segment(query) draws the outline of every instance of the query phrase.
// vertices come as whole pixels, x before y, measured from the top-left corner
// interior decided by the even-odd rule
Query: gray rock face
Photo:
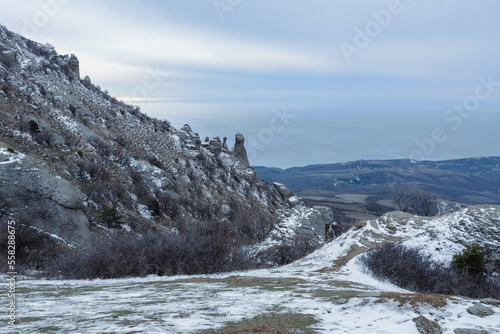
[[[482,318],[485,317],[489,316],[495,313],[493,310],[485,306],[480,303],[475,303],[475,304],[467,309],[467,312],[471,314]]]
[[[207,148],[210,152],[216,155],[218,155],[220,154],[222,150],[222,146],[221,142],[220,137],[217,136],[215,137],[209,141],[209,144]]]
[[[86,77],[85,75],[84,81],[85,85],[89,86],[91,83],[91,78],[87,75]]]
[[[237,133],[235,136],[235,144],[233,150],[233,155],[234,159],[241,163],[243,167],[248,168],[250,167],[250,165],[247,154],[246,149],[244,145],[244,141],[245,141],[244,137],[241,133]]]
[[[500,307],[500,300],[491,298],[486,298],[479,301],[483,304],[485,304]]]
[[[73,54],[72,54],[69,60],[69,64],[70,68],[75,74],[78,77],[76,78],[80,78],[79,59],[78,61],[77,57]]]
[[[48,233],[54,234],[71,244],[83,245],[89,242],[91,238],[88,220],[82,210],[84,197],[80,191],[70,183],[54,173],[51,169],[35,157],[26,156],[20,153],[8,153],[4,148],[0,148],[0,181],[3,191],[11,198],[15,198],[16,202],[11,204],[14,218],[28,217],[30,225],[38,228]]]
[[[296,196],[290,196],[287,201],[290,206],[293,207],[300,205],[305,205],[304,201],[300,197]]]
[[[331,208],[318,206],[312,207],[313,208],[299,205],[287,211],[282,213],[269,237],[272,241],[293,241],[293,238],[298,235],[308,237],[320,244],[325,242],[325,225],[333,223],[333,213]]]
[[[302,206],[306,206],[306,204],[303,198],[302,197],[293,195],[291,191],[283,184],[282,183],[274,182],[273,185],[275,189],[284,201],[288,203],[290,207]]]
[[[424,334],[441,334],[443,333],[441,327],[435,322],[430,320],[423,316],[419,316],[419,317],[413,319],[416,325],[418,332]]]
[[[198,133],[194,133],[191,128],[188,124],[186,124],[176,133],[183,142],[186,148],[190,149],[191,150],[197,150],[200,145],[201,145],[201,141]]]
[[[291,195],[291,191],[283,184],[282,183],[274,182],[273,185],[276,190],[280,195],[282,198],[286,200]]]
[[[223,140],[222,147],[222,151],[224,152],[228,152],[229,150],[228,146],[227,145],[227,137],[224,137]]]
[[[301,230],[298,232],[301,234],[313,236],[322,242],[325,241],[325,225],[332,223],[333,219],[333,213],[331,208],[322,206],[315,206],[311,209],[311,213],[304,218],[302,222]]]
[[[14,70],[18,70],[19,68],[19,64],[15,53],[12,49],[5,45],[1,43],[0,44],[0,62],[4,64],[7,67]]]
[[[458,329],[454,329],[454,333],[457,334],[488,334],[488,332],[484,330],[474,329],[460,328],[456,328]]]

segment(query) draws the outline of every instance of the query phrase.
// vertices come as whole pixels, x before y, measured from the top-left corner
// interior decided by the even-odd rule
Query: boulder
[[[457,334],[488,334],[488,332],[484,330],[475,329],[459,328],[458,328],[454,330],[454,333]]]
[[[467,312],[471,314],[482,318],[488,316],[489,316],[495,313],[493,310],[485,306],[480,303],[475,303],[475,304],[467,309]]]
[[[9,47],[1,43],[0,44],[0,62],[4,64],[7,68],[9,68],[13,70],[18,70],[19,68],[19,64],[16,55],[15,51]]]
[[[284,184],[276,182],[273,182],[273,185],[276,190],[281,197],[286,200],[290,197],[292,193],[291,192]]]
[[[292,196],[287,199],[288,203],[291,207],[295,207],[300,205],[305,206],[305,203],[302,197],[296,196]]]
[[[500,307],[500,300],[491,298],[484,298],[486,299],[482,299],[479,301],[483,304],[485,304],[493,306]]]
[[[333,215],[331,208],[318,206],[313,207],[299,206],[283,212],[282,212],[276,223],[274,228],[269,235],[270,239],[274,241],[292,241],[296,235],[308,237],[320,244],[325,242],[325,225],[332,223]]]
[[[325,242],[325,225],[330,225],[333,221],[333,212],[330,207],[320,206],[315,206],[310,209],[310,213],[303,218],[301,227],[298,232],[299,234],[308,235],[315,237],[318,241]]]
[[[430,320],[423,316],[420,316],[411,320],[415,322],[418,332],[424,334],[441,334],[443,333],[441,327],[435,322]]]

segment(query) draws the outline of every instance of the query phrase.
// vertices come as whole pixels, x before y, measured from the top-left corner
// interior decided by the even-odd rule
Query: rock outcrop
[[[268,242],[288,240],[289,241],[298,235],[304,236],[310,238],[318,243],[322,243],[326,241],[326,228],[333,223],[333,212],[330,207],[320,206],[308,207],[302,197],[294,195],[283,183],[274,182],[273,185],[275,190],[279,195],[284,203],[290,207],[290,210],[282,213],[270,235]]]
[[[209,144],[207,148],[208,150],[217,156],[218,155],[222,152],[222,145],[220,139],[220,137],[216,136],[209,141]]]
[[[200,147],[201,143],[201,141],[198,133],[195,133],[188,124],[185,124],[181,129],[177,131],[177,135],[182,141],[185,147],[190,150],[196,150]]]
[[[495,313],[493,310],[487,307],[480,303],[475,303],[475,304],[467,309],[467,312],[471,314],[482,318],[485,317],[489,316]]]
[[[80,72],[79,61],[77,57],[73,54],[71,54],[71,56],[69,60],[69,65],[70,69],[74,72],[78,79],[80,78]]]
[[[222,147],[222,151],[226,153],[230,150],[229,149],[227,145],[227,137],[224,137],[223,140]]]
[[[484,330],[477,329],[461,328],[457,328],[456,330],[455,328],[453,332],[456,334],[488,334],[488,332]]]
[[[414,321],[418,331],[423,334],[442,334],[443,332],[441,328],[438,323],[435,322],[430,320],[423,316],[419,316],[419,317],[413,319],[413,322]]]
[[[19,64],[14,50],[4,44],[0,43],[0,63],[4,64],[7,67],[13,70],[18,70],[19,68]]]
[[[16,208],[15,218],[25,217],[29,220],[20,222],[40,229],[47,233],[55,235],[70,244],[81,245],[88,243],[91,239],[89,228],[89,222],[82,210],[84,206],[84,197],[80,190],[75,187],[69,182],[59,176],[44,163],[36,157],[8,151],[0,142],[0,182],[2,191],[7,198],[17,201],[12,206]]]
[[[246,149],[244,145],[245,139],[243,135],[244,134],[238,133],[235,136],[235,143],[234,147],[232,151],[232,154],[235,160],[239,162],[245,168],[249,168],[250,164],[248,158]]]

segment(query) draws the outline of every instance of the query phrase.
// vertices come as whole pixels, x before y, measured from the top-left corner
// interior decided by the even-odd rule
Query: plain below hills
[[[391,199],[394,187],[400,184],[412,185],[436,193],[440,200],[468,205],[477,204],[500,204],[500,157],[483,157],[441,161],[417,161],[405,159],[395,160],[364,160],[342,163],[304,166],[285,169],[264,167],[255,167],[259,178],[267,182],[280,182],[285,184],[295,193],[304,196],[309,203],[316,204],[320,203],[324,204],[328,203],[333,207],[342,208],[346,211],[355,211],[357,214],[346,215],[359,219],[364,219],[363,214],[374,214],[373,210],[365,210],[368,202],[392,206]],[[353,203],[357,205],[358,209],[345,207]],[[360,204],[365,207],[359,209]]]

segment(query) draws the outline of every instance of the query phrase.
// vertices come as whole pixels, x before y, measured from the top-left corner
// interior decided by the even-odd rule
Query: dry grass
[[[208,330],[199,332],[199,334],[248,334],[255,333],[276,334],[297,333],[312,334],[317,332],[310,328],[313,325],[317,323],[313,316],[311,315],[296,313],[267,313],[255,317],[251,319],[245,319],[239,322],[232,322],[227,324],[224,328],[216,330]]]
[[[375,301],[375,303],[381,303],[389,301],[387,300],[392,300],[399,303],[399,306],[402,307],[406,305],[410,305],[414,308],[420,305],[425,304],[429,305],[435,308],[441,308],[446,306],[449,300],[453,300],[453,298],[449,296],[445,295],[433,294],[422,294],[400,293],[382,293],[381,298]]]
[[[358,230],[366,226],[368,224],[365,222],[357,222],[354,226],[354,231]]]

